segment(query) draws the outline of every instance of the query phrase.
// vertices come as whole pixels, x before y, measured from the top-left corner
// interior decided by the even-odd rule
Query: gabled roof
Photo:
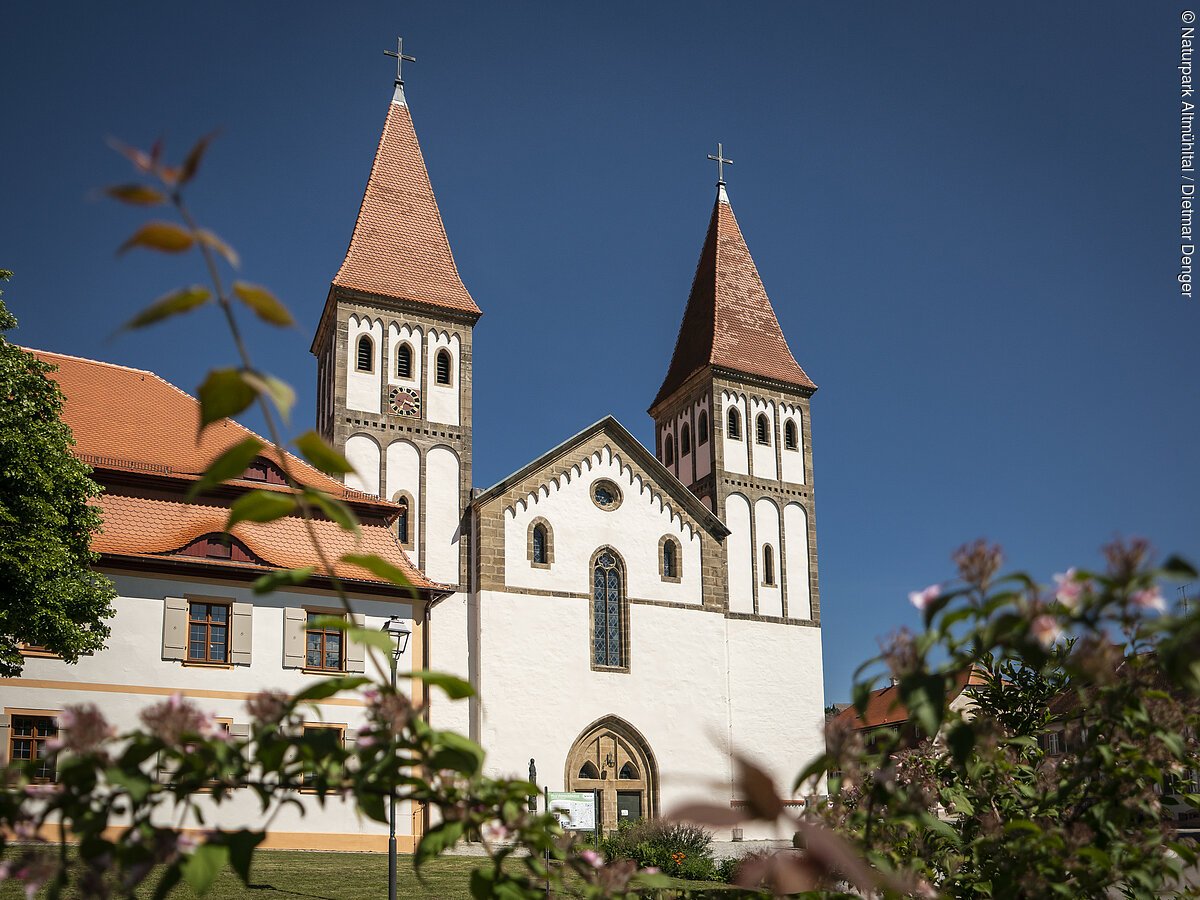
[[[632,461],[636,462],[678,505],[719,540],[723,540],[730,532],[721,520],[686,487],[626,429],[613,416],[606,416],[550,450],[475,497],[472,502],[476,506],[483,505],[551,465],[601,432]]]
[[[832,721],[855,730],[867,730],[887,725],[895,726],[901,725],[909,721],[910,715],[900,696],[899,687],[893,684],[873,691],[869,694],[865,711],[861,716],[853,704],[849,705],[834,716]],[[968,685],[982,683],[981,677],[971,669],[965,669],[955,676],[955,680],[949,700],[957,698]]]
[[[699,370],[710,366],[781,382],[811,392],[817,388],[792,355],[730,205],[724,185],[720,185],[668,372],[651,407],[651,412]]]
[[[481,312],[464,285],[457,270],[402,88],[398,86],[391,102],[346,256],[332,282],[334,286],[479,316]]]
[[[195,481],[216,456],[244,438],[258,435],[229,418],[211,424],[198,439],[199,401],[152,372],[45,351],[30,351],[56,369],[49,373],[64,393],[62,419],[73,431],[76,455],[90,466],[106,490],[96,502],[102,513],[103,531],[94,537],[93,550],[104,555],[245,571],[257,575],[274,568],[318,567],[317,575],[334,575],[387,587],[385,581],[360,568],[335,563],[333,574],[320,569],[318,556],[303,519],[296,514],[270,523],[239,523],[231,532],[268,565],[173,556],[174,552],[206,534],[223,532],[230,497],[252,489],[283,490],[287,488],[245,479],[232,480],[226,496],[184,501],[185,483]],[[322,518],[313,523],[322,548],[333,560],[347,552],[377,553],[402,570],[417,589],[432,593],[452,590],[429,579],[407,558],[390,525],[398,511],[396,505],[350,489],[288,453],[288,469],[305,484],[349,502],[359,512],[362,528],[357,536]],[[278,462],[277,454],[267,446],[261,455]]]

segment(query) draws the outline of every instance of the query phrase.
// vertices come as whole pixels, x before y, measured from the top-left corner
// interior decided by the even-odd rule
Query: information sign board
[[[548,792],[548,810],[555,815],[564,829],[586,831],[594,831],[596,827],[596,794],[592,792]]]

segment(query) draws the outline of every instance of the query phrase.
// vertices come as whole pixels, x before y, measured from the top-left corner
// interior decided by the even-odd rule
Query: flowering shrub
[[[609,861],[624,859],[634,860],[639,866],[652,868],[671,876],[692,880],[716,880],[716,866],[711,853],[712,833],[698,826],[666,820],[640,820],[630,823],[622,823],[617,830],[601,840],[601,852]]]

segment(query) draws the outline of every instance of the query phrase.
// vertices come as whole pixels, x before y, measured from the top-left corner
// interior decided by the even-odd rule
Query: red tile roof
[[[482,313],[466,289],[458,273],[408,109],[399,88],[389,110],[346,256],[333,281],[333,285],[392,298],[413,301],[477,315]]]
[[[909,712],[900,697],[899,688],[894,685],[872,691],[869,695],[865,713],[861,716],[852,704],[836,715],[832,721],[858,730],[864,730],[886,725],[898,725],[909,721]],[[970,684],[980,683],[979,677],[969,670],[965,670],[958,675],[949,699],[953,700]]]
[[[103,533],[96,537],[93,550],[108,555],[153,557],[179,550],[204,534],[223,531],[229,508],[219,498],[186,503],[179,480],[194,480],[221,451],[255,433],[228,418],[212,425],[197,439],[199,401],[157,375],[147,371],[44,351],[32,351],[43,361],[57,367],[49,376],[57,381],[65,397],[62,417],[75,436],[75,453],[93,468],[100,483],[119,481],[117,473],[138,473],[159,481],[142,495],[123,484],[109,484],[98,502],[103,516]],[[346,553],[377,553],[406,573],[415,586],[433,591],[444,588],[424,576],[408,559],[389,524],[399,510],[394,504],[351,490],[288,453],[289,469],[305,484],[353,503],[363,523],[359,537],[324,519],[314,522],[322,547],[333,560]],[[260,558],[277,567],[320,566],[302,517],[291,516],[269,523],[239,523],[232,532]],[[343,564],[333,566],[339,576],[380,583],[386,583],[364,570]],[[259,565],[188,557],[188,563],[262,570]],[[234,481],[235,489],[284,489],[252,480]],[[273,449],[261,454],[278,461]]]
[[[794,360],[723,188],[718,193],[668,372],[651,407],[652,411],[698,371],[709,365],[790,384],[812,392],[817,387]]]

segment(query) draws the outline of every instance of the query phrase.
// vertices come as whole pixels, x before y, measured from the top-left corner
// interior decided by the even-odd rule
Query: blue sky
[[[214,126],[223,128],[192,194],[197,213],[242,252],[245,278],[268,285],[295,311],[300,327],[282,335],[249,326],[259,363],[298,387],[298,431],[312,424],[315,366],[307,348],[330,281],[345,249],[391,93],[392,64],[381,53],[400,31],[418,62],[406,68],[407,94],[461,273],[485,314],[475,333],[475,484],[485,487],[609,412],[652,445],[647,407],[664,375],[713,200],[714,171],[705,157],[720,139],[736,164],[726,173],[733,206],[795,355],[821,388],[813,402],[814,478],[828,699],[848,700],[850,672],[891,628],[917,623],[905,593],[948,576],[953,547],[982,535],[1005,545],[1010,562],[1044,579],[1071,564],[1096,564],[1099,545],[1118,534],[1147,536],[1161,550],[1198,554],[1196,303],[1178,295],[1179,4],[1158,2],[1071,4],[563,3],[153,4],[118,4],[24,4],[8,9],[0,63],[4,124],[0,266],[17,271],[5,294],[25,344],[152,369],[192,391],[207,367],[233,355],[214,314],[107,340],[115,325],[170,288],[203,278],[195,261],[112,254],[140,215],[88,197],[94,188],[126,178],[126,164],[104,145],[107,136],[145,145],[162,133],[176,153]]]

